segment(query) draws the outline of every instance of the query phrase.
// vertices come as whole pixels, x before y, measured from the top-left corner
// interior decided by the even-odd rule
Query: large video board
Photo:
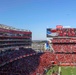
[[[76,28],[55,28],[57,29],[48,28],[47,31],[47,37],[76,37]]]

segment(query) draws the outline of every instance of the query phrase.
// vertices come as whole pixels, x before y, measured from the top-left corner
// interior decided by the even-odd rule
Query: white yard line
[[[59,67],[59,74],[57,75],[60,75],[61,69],[60,65]]]

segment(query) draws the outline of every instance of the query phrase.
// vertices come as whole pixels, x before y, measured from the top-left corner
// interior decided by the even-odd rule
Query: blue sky
[[[67,26],[76,27],[76,0],[0,0],[0,24],[4,24],[18,28],[24,29],[28,29],[32,31],[32,37],[33,35],[32,39],[35,40],[42,40],[46,39],[46,28],[54,28],[57,26],[55,25],[60,25]]]

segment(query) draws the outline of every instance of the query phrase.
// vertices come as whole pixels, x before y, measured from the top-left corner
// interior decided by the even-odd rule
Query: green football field
[[[53,68],[48,70],[46,74],[47,75],[52,75],[53,71],[55,73],[57,73],[58,71],[59,75],[76,75],[76,66],[57,66],[53,67]],[[60,74],[60,72],[61,72],[61,73]]]

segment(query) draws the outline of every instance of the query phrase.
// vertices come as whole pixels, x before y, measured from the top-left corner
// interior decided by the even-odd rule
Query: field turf
[[[61,74],[59,75],[76,75],[76,66],[60,66]],[[59,66],[57,66],[53,67],[53,68],[48,70],[46,74],[47,75],[52,75],[53,70],[55,72],[59,72]]]

